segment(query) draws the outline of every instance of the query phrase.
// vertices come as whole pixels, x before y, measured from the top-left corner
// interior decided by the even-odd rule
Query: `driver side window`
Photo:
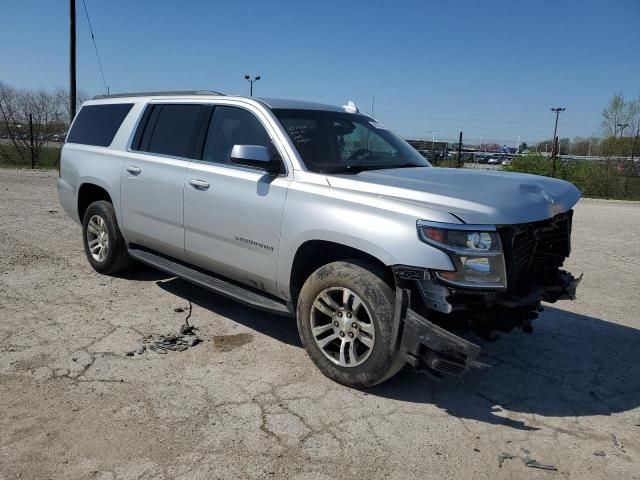
[[[230,155],[234,145],[255,145],[264,146],[271,152],[273,148],[270,138],[262,124],[252,113],[240,108],[221,106],[215,108],[212,120],[211,120],[203,151],[202,161],[221,164],[231,164]]]

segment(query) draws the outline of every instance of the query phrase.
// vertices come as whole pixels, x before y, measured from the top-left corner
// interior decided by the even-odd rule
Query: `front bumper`
[[[410,308],[410,290],[397,287],[393,334],[394,345],[406,362],[418,369],[426,370],[437,375],[443,373],[453,375],[460,375],[472,368],[483,368],[487,366],[476,360],[481,350],[479,346],[464,339],[431,322],[418,314]]]
[[[532,332],[533,328],[531,323],[542,309],[541,302],[554,302],[558,300],[575,299],[577,288],[583,277],[576,278],[568,272],[560,270],[554,282],[544,285],[534,286],[525,294],[510,294],[498,292],[456,290],[443,285],[439,285],[433,280],[412,280],[419,283],[426,282],[418,290],[427,309],[433,313],[436,319],[452,321],[459,326],[463,319],[481,328],[473,330],[479,333],[484,329],[488,331],[498,330],[509,331],[515,327],[520,327],[526,332]],[[396,299],[392,337],[394,349],[399,352],[406,362],[415,367],[440,376],[439,374],[460,375],[474,368],[486,368],[487,366],[477,360],[480,350],[479,346],[428,320],[411,308],[411,289],[398,286],[396,290]],[[467,298],[471,296],[477,298],[470,304],[458,304],[456,300],[460,298]],[[404,280],[406,285],[407,279],[399,275],[399,279]]]

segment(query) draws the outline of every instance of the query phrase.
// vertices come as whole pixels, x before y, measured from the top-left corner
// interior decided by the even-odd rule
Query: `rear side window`
[[[106,147],[110,145],[117,132],[125,118],[133,106],[132,102],[124,104],[112,104],[90,105],[82,107],[77,116],[69,133],[66,142],[73,143]]]
[[[210,112],[210,108],[202,105],[190,104],[166,104],[162,105],[153,105],[148,107],[144,114],[138,131],[134,139],[133,149],[147,152],[187,158],[195,158],[196,146],[202,134],[201,130],[206,117]]]

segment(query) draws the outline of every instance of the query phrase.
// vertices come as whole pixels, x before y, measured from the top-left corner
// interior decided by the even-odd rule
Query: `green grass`
[[[1,152],[0,155],[0,167],[23,168],[31,168],[30,154],[29,149],[21,149],[25,160],[21,158],[18,151],[14,145],[6,144],[2,144],[0,147]],[[35,168],[38,169],[53,169],[57,167],[57,164],[60,148],[56,147],[43,147],[40,152],[40,158],[36,161]],[[6,153],[10,158],[6,158]]]

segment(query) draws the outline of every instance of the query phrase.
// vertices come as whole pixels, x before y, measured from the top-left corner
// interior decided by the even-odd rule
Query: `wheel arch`
[[[305,241],[297,249],[292,261],[288,285],[288,293],[292,302],[295,303],[299,292],[307,278],[315,271],[322,266],[335,261],[355,259],[375,265],[384,273],[384,278],[393,288],[395,282],[392,270],[383,260],[372,254],[358,248],[329,240],[314,239]]]
[[[91,203],[101,200],[107,201],[113,205],[113,201],[111,196],[107,190],[104,187],[92,182],[86,182],[81,184],[78,190],[77,207],[77,212],[81,223],[84,217],[84,214]]]

